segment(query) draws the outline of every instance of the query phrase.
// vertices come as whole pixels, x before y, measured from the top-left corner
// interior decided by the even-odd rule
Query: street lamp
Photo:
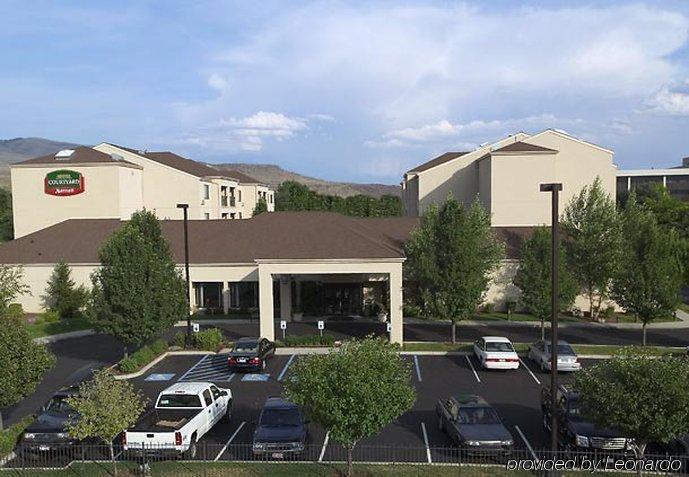
[[[189,204],[181,203],[176,207],[183,210],[184,249],[185,259],[186,298],[187,302],[187,324],[185,344],[188,349],[191,343],[191,317],[190,312],[191,308],[190,299],[190,289],[191,291],[190,283],[189,260],[188,228],[188,212]]]
[[[551,417],[551,450],[554,454],[558,451],[557,422],[557,384],[558,324],[557,320],[559,308],[558,290],[559,280],[559,194],[562,189],[562,183],[546,183],[540,185],[540,192],[550,192],[552,200],[551,207],[551,237],[552,241],[551,250]]]

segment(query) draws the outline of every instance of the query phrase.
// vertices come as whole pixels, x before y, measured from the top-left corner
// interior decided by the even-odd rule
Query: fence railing
[[[689,455],[680,456],[653,454],[638,462],[632,454],[619,452],[557,452],[516,449],[509,452],[476,450],[472,452],[454,447],[382,446],[359,445],[353,451],[354,465],[370,467],[367,474],[376,475],[374,467],[382,464],[409,467],[403,475],[424,475],[425,466],[443,466],[442,475],[492,476],[497,475],[553,475],[552,471],[559,471],[559,475],[587,474],[605,472],[609,475],[624,475],[635,474],[639,466],[645,475],[689,475]],[[273,445],[262,449],[255,448],[250,444],[199,443],[182,453],[179,449],[149,445],[124,448],[119,445],[112,446],[112,454],[122,475],[201,476],[228,475],[234,466],[240,468],[256,464],[272,463],[299,466],[325,466],[343,469],[347,459],[347,450],[333,442],[326,446],[311,444],[302,447]],[[111,447],[100,444],[78,444],[71,446],[41,446],[17,449],[14,454],[4,459],[0,475],[38,476],[43,475],[80,475],[89,476],[112,475]],[[307,472],[304,467],[299,467],[282,475],[302,474],[321,475],[316,470]],[[272,475],[267,471],[255,475]]]

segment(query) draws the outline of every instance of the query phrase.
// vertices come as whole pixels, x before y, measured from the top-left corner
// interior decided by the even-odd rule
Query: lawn
[[[91,328],[90,324],[84,317],[77,317],[70,319],[61,319],[54,321],[43,321],[40,317],[35,323],[27,324],[27,328],[29,333],[32,338],[35,338],[73,331],[83,330]]]

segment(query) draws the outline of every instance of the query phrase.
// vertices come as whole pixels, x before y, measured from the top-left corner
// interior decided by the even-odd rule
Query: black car
[[[266,402],[261,412],[257,426],[253,436],[253,456],[278,459],[287,458],[299,455],[304,451],[308,438],[308,430],[307,423],[297,405],[280,397],[269,397]]]
[[[439,400],[436,405],[436,410],[439,420],[439,429],[447,434],[463,453],[473,455],[488,455],[505,456],[510,454],[514,444],[513,437],[503,424],[494,408],[479,396],[468,394],[460,394],[455,396]]]
[[[275,347],[274,343],[264,338],[241,338],[235,342],[233,348],[228,357],[228,367],[234,371],[261,371],[265,369],[267,360],[275,356]]]

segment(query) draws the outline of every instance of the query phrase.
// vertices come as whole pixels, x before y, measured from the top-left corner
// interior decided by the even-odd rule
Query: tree
[[[541,339],[545,338],[544,322],[551,314],[551,293],[552,287],[551,270],[552,256],[551,228],[537,227],[529,239],[522,244],[519,267],[515,276],[513,282],[521,291],[521,301],[527,310],[541,320]],[[563,246],[560,244],[559,259],[559,281],[558,285],[559,311],[568,309],[575,300],[578,290],[576,281],[569,270]]]
[[[17,319],[0,315],[0,408],[14,404],[34,391],[46,371],[54,365],[54,358],[43,344],[34,343],[24,323]],[[0,429],[2,429],[2,420],[0,415]]]
[[[283,211],[324,210],[320,201],[317,193],[311,190],[305,185],[292,181],[284,181],[278,188],[275,195],[276,206],[276,210]]]
[[[110,334],[127,344],[142,344],[158,333],[170,327],[178,320],[187,315],[187,287],[171,256],[168,243],[162,235],[160,224],[153,213],[146,211],[133,213],[131,219],[111,236],[99,252],[101,267],[92,274],[92,302],[87,314],[97,330]]]
[[[440,318],[450,320],[452,324],[452,343],[456,342],[456,322],[468,318],[474,313],[481,302],[490,282],[492,273],[496,271],[504,254],[504,244],[498,240],[491,228],[489,215],[477,200],[467,209],[450,196],[440,208],[431,206],[422,218],[420,226],[412,232],[410,240],[406,245],[407,262],[406,267],[408,278],[419,286],[423,300],[431,313]]]
[[[619,268],[621,242],[620,223],[615,203],[603,189],[599,177],[589,186],[585,186],[566,206],[562,223],[566,236],[565,245],[572,271],[582,290],[589,300],[590,314],[592,319],[598,318],[603,303],[608,299],[612,280]]]
[[[643,350],[630,348],[624,350],[609,360],[602,361],[576,374],[575,386],[579,393],[583,412],[594,423],[601,428],[615,428],[625,436],[631,438],[637,459],[642,459],[648,442],[667,442],[677,436],[686,433],[689,420],[689,360],[677,357],[656,357]]]
[[[68,422],[67,429],[70,435],[76,439],[98,438],[109,446],[110,458],[113,464],[115,475],[118,475],[113,446],[113,441],[118,435],[136,422],[144,410],[146,404],[146,400],[141,393],[135,390],[132,384],[125,380],[116,380],[113,375],[106,370],[97,370],[92,379],[81,384],[77,394],[68,398],[67,402],[71,405],[79,416],[76,420]]]
[[[86,304],[88,296],[88,292],[83,285],[77,286],[71,277],[71,271],[68,265],[63,262],[57,263],[48,282],[45,299],[45,303],[49,309],[58,313],[61,318],[68,319],[75,317]]]
[[[260,214],[264,212],[268,212],[268,207],[266,199],[262,198],[260,198],[257,203],[253,211],[253,216],[259,215]]]
[[[285,383],[285,394],[288,399],[303,407],[305,414],[328,431],[332,439],[342,444],[347,450],[348,475],[352,476],[352,459],[353,451],[359,441],[376,433],[382,428],[395,420],[412,407],[415,401],[415,390],[410,381],[411,365],[399,356],[397,347],[380,338],[367,338],[345,342],[339,351],[333,351],[324,355],[308,355],[293,364]]]
[[[11,193],[4,188],[0,188],[0,243],[5,241],[12,240],[14,235],[13,228],[12,200]]]
[[[0,316],[3,316],[7,310],[7,307],[20,295],[30,294],[29,288],[23,281],[23,267],[19,266],[15,267],[0,264]]]
[[[636,315],[643,323],[643,345],[646,345],[646,326],[656,319],[673,315],[680,301],[679,291],[683,281],[683,261],[684,245],[675,229],[665,229],[658,224],[654,215],[648,208],[638,203],[634,194],[631,194],[622,213],[622,238],[623,259],[613,281],[612,298],[626,310]]]

